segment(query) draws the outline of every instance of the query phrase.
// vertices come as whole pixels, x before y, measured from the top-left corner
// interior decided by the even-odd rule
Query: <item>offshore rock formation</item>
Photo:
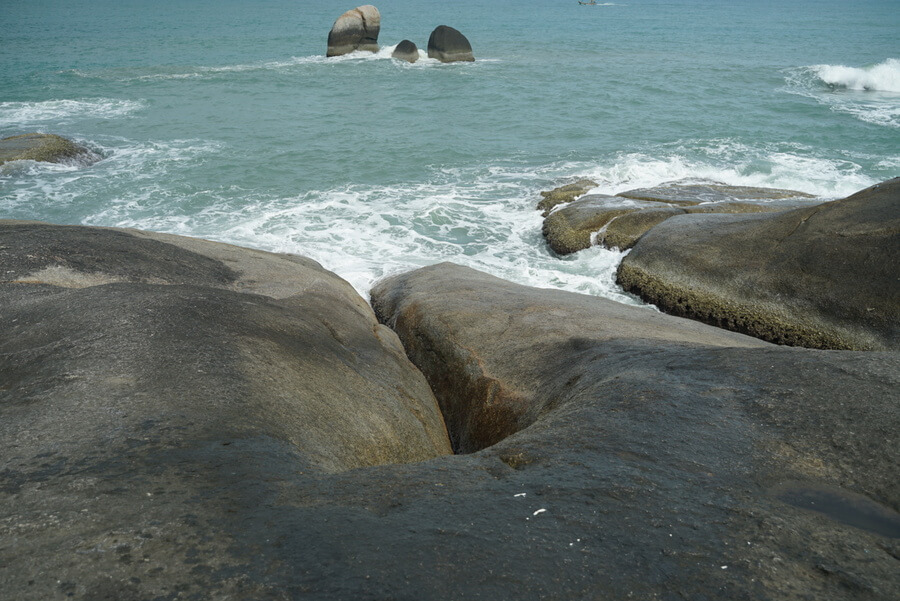
[[[363,5],[344,13],[335,21],[328,37],[328,46],[326,56],[330,57],[345,55],[357,50],[373,52],[378,52],[378,37],[380,30],[380,13],[374,5]]]
[[[445,63],[454,62],[470,62],[475,60],[473,54],[471,45],[468,40],[461,32],[449,26],[441,25],[434,29],[429,38],[427,49],[428,57],[433,58]]]
[[[95,162],[99,157],[87,149],[65,138],[52,134],[29,133],[0,139],[0,165],[10,161],[21,160],[28,160],[57,163],[71,161]]]
[[[619,267],[618,280],[623,287],[666,311],[783,344],[834,349],[900,349],[900,207],[900,178],[896,178],[837,201],[766,215],[682,215],[666,220],[643,235]]]
[[[392,53],[392,58],[406,61],[410,63],[415,63],[419,58],[419,54],[418,49],[414,43],[409,40],[403,40],[397,45]]]

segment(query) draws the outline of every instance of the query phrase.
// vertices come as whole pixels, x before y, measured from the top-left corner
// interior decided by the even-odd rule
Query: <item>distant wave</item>
[[[68,121],[84,118],[112,118],[124,116],[141,109],[144,105],[142,101],[99,98],[75,100],[70,99],[35,102],[0,102],[0,127],[16,126],[49,121]]]
[[[874,66],[858,68],[841,65],[816,65],[809,67],[825,84],[834,87],[862,91],[873,91],[900,92],[900,59],[889,59]]]
[[[834,111],[849,114],[864,122],[887,127],[900,128],[900,63],[900,59],[891,58],[873,66],[857,68],[840,65],[813,65],[785,70],[786,92],[811,98]]]

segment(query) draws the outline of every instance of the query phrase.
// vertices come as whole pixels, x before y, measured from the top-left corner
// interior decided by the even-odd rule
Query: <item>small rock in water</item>
[[[397,45],[392,54],[392,58],[406,61],[410,63],[415,63],[419,58],[418,48],[413,42],[405,39]]]

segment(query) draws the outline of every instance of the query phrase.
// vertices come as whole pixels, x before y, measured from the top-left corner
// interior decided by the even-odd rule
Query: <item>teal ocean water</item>
[[[552,255],[541,239],[537,192],[588,175],[606,194],[683,178],[705,178],[732,184],[795,188],[830,200],[900,174],[900,13],[896,0],[761,0],[630,0],[587,7],[570,0],[380,2],[382,53],[325,59],[326,37],[335,17],[356,4],[294,0],[90,0],[3,0],[0,23],[0,137],[38,130],[72,137],[105,157],[91,166],[17,162],[0,167],[0,217],[77,224],[137,227],[310,256],[349,280],[363,294],[384,275],[445,260],[466,264],[521,283],[623,298],[612,281],[620,253],[596,248],[563,258]],[[470,39],[477,61],[465,64],[401,63],[390,58],[391,47],[406,37],[424,49],[431,29],[443,23],[457,28]]]

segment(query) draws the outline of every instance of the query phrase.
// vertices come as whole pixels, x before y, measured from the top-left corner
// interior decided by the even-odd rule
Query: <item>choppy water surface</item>
[[[834,199],[900,173],[900,12],[893,1],[797,1],[792,3],[721,1],[622,2],[588,7],[569,1],[375,3],[382,12],[381,53],[325,59],[325,39],[334,19],[354,4],[296,1],[92,2],[7,0],[0,15],[0,136],[41,130],[75,138],[105,157],[90,167],[17,162],[0,167],[0,217],[142,228],[206,237],[260,248],[308,255],[339,273],[364,293],[383,275],[445,260],[466,264],[518,282],[625,299],[612,282],[620,254],[596,248],[563,258],[552,256],[541,240],[537,193],[575,177],[592,177],[607,194],[683,178],[707,178],[731,184],[793,188]],[[473,43],[476,63],[444,65],[424,58],[412,66],[389,58],[393,45],[407,37],[424,49],[431,29],[441,23],[461,29]]]

